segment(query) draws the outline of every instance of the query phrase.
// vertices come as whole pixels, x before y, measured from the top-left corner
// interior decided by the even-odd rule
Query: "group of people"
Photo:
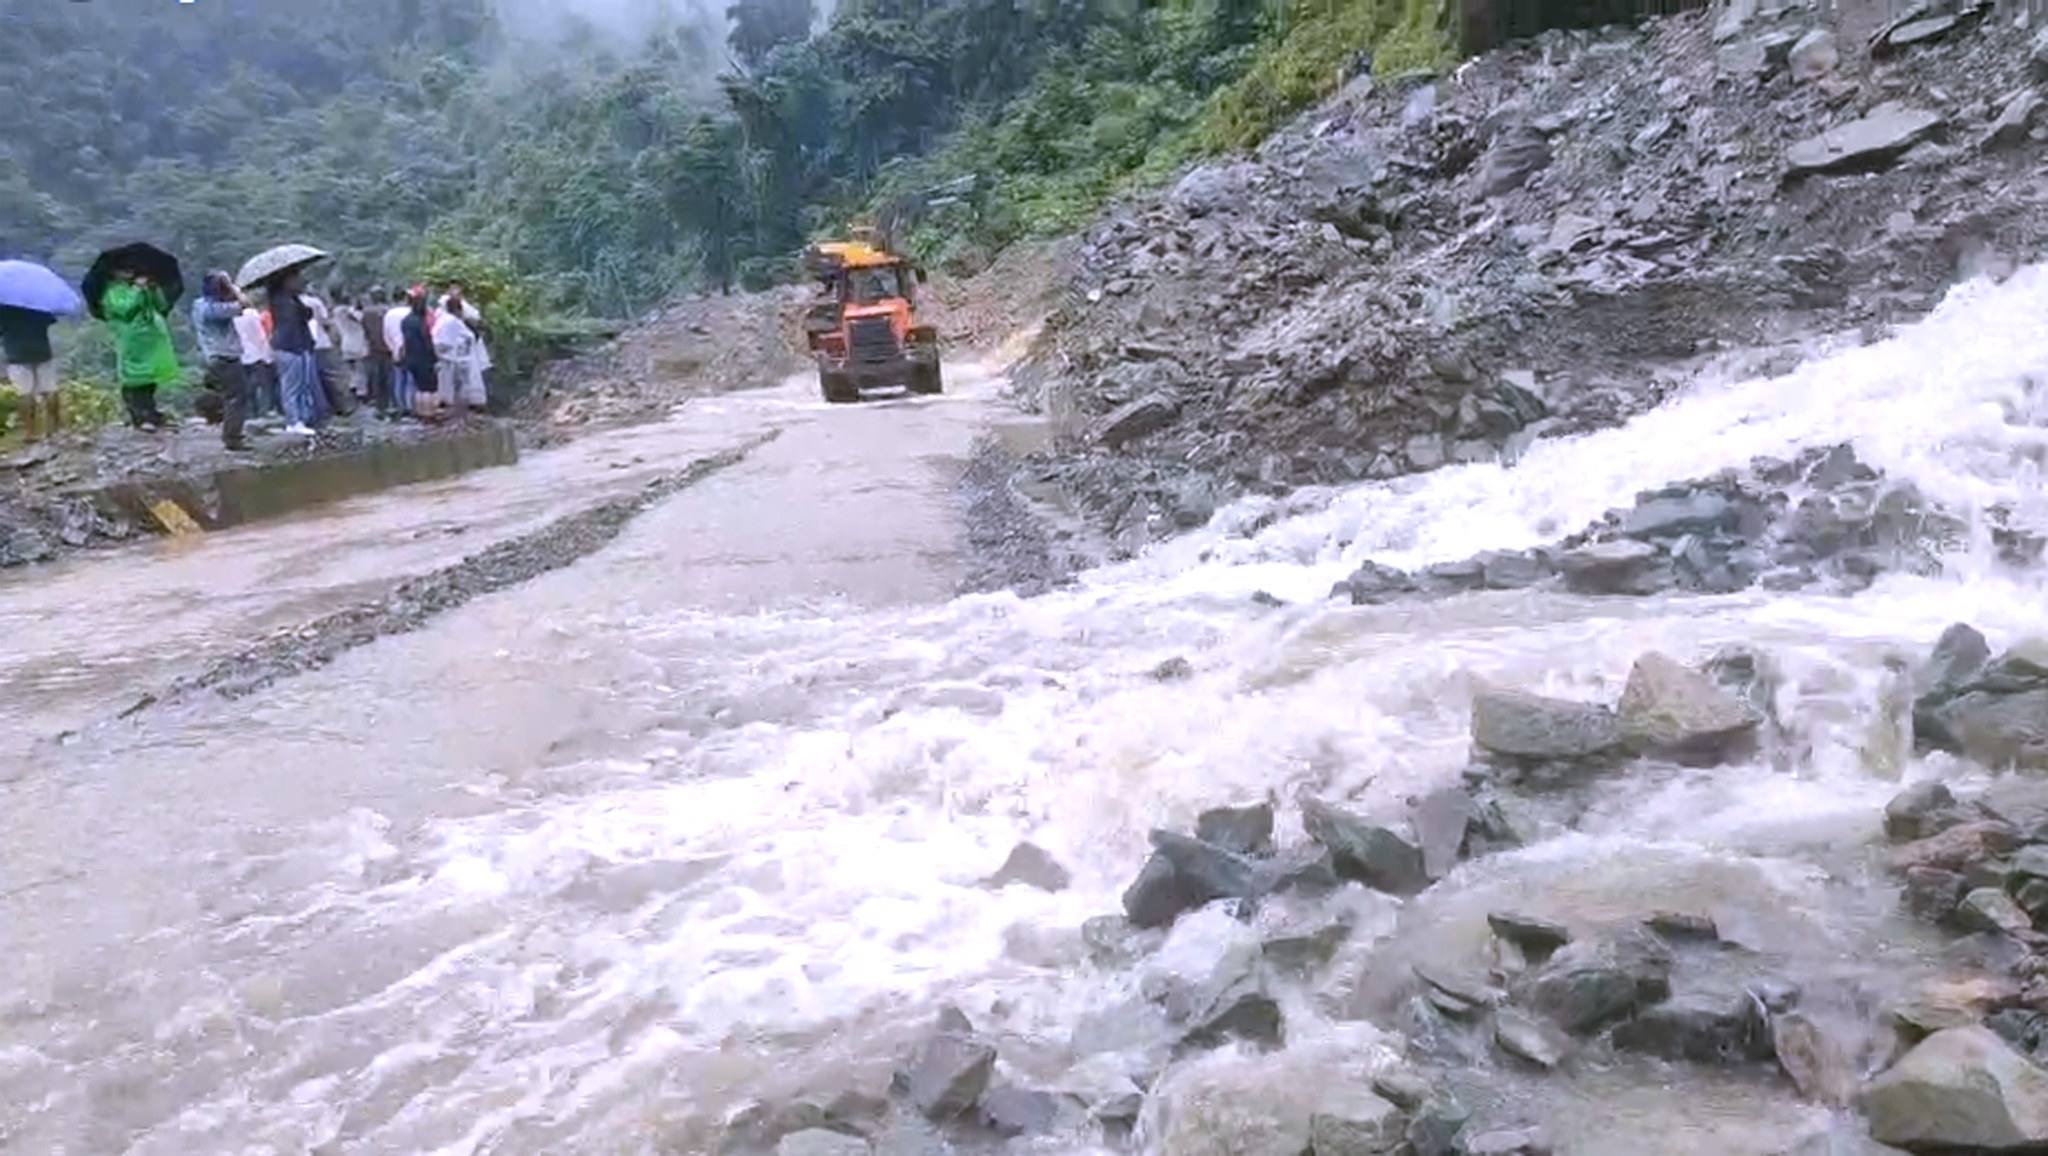
[[[263,283],[261,306],[222,271],[209,272],[192,306],[192,319],[205,369],[205,387],[196,408],[219,426],[230,450],[245,450],[248,419],[281,413],[287,433],[310,437],[335,416],[348,416],[367,404],[386,420],[442,421],[484,409],[488,400],[486,376],[494,365],[482,336],[483,318],[458,284],[449,284],[437,301],[422,284],[398,295],[379,288],[341,298],[339,305],[306,287],[302,271],[294,268]],[[169,324],[171,307],[164,291],[143,274],[116,272],[97,304],[114,340],[118,380],[128,423],[138,430],[159,431],[168,423],[157,404],[157,390],[181,380]],[[55,316],[0,306],[0,341],[29,439],[55,432],[63,422],[49,332]]]
[[[387,420],[440,421],[485,408],[488,399],[486,376],[493,364],[480,332],[483,318],[458,284],[450,284],[436,303],[422,284],[397,297],[378,287],[331,304],[325,296],[307,290],[298,271],[286,272],[266,285],[261,309],[223,272],[210,273],[193,307],[193,322],[206,363],[206,385],[219,408],[224,440],[231,449],[240,445],[248,416],[282,411],[290,434],[311,435],[334,416],[347,416],[366,404]]]

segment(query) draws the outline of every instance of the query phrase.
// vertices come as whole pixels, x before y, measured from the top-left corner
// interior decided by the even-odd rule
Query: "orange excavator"
[[[806,266],[819,284],[819,295],[806,312],[805,327],[809,349],[818,366],[821,391],[828,403],[857,403],[866,389],[903,387],[916,394],[939,394],[943,390],[938,337],[934,327],[917,323],[914,305],[914,283],[924,283],[924,271],[902,256],[890,251],[885,238],[874,228],[853,227],[847,240],[814,244],[805,251]]]

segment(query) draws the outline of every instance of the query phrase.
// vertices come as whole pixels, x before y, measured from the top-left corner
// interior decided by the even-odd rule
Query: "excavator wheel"
[[[939,361],[917,363],[913,367],[910,388],[912,393],[925,395],[937,395],[943,392],[942,370]]]
[[[821,372],[820,379],[821,392],[825,401],[834,404],[845,404],[856,403],[861,400],[859,389],[850,376],[839,374]]]

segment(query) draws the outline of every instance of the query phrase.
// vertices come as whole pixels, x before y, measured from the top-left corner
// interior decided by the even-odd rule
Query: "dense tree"
[[[542,37],[527,22],[551,6],[502,7],[508,0],[223,0],[151,6],[3,1],[9,9],[0,48],[0,89],[10,93],[10,132],[0,139],[0,251],[54,260],[76,273],[107,242],[147,237],[176,248],[193,266],[226,266],[281,240],[309,241],[337,253],[336,273],[351,281],[405,276],[463,253],[527,287],[529,306],[622,315],[681,289],[756,283],[792,274],[802,241],[884,198],[907,208],[913,243],[933,257],[985,252],[1013,237],[1068,227],[1126,181],[1158,175],[1203,149],[1246,144],[1314,94],[1361,43],[1398,38],[1422,62],[1441,49],[1434,0],[841,0],[817,30],[812,0],[736,0],[718,28],[663,18],[625,32],[557,14]],[[935,186],[951,191],[934,207],[920,193]]]

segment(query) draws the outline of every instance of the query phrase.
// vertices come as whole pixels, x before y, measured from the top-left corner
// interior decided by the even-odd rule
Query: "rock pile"
[[[1709,347],[1774,340],[1796,330],[1847,330],[1926,310],[1984,237],[2034,235],[2048,224],[2048,201],[2035,181],[2047,139],[2026,36],[2003,21],[1959,20],[1936,36],[1912,22],[1891,29],[1875,62],[1839,48],[1823,14],[1801,7],[1723,6],[1746,19],[1712,30],[1705,12],[1673,16],[1636,31],[1552,33],[1470,62],[1451,77],[1377,87],[1362,79],[1245,158],[1213,162],[1116,207],[1078,243],[1072,295],[1049,321],[1024,381],[1071,432],[1060,458],[1040,466],[1130,545],[1182,528],[1221,496],[1379,478],[1517,452],[1533,436],[1611,424],[1659,402],[1667,368]]]
[[[1845,594],[1864,589],[1884,572],[1939,573],[1942,554],[1964,538],[1962,521],[1936,507],[1908,483],[1894,483],[1858,460],[1850,446],[1807,451],[1792,461],[1760,459],[1741,469],[1640,494],[1632,508],[1610,512],[1602,521],[1548,548],[1523,552],[1494,552],[1410,574],[1369,562],[1332,591],[1361,605],[1487,589],[1515,589],[1544,585],[1591,596],[1646,596],[1673,590],[1724,594],[1755,586],[1784,591],[1820,585]]]

